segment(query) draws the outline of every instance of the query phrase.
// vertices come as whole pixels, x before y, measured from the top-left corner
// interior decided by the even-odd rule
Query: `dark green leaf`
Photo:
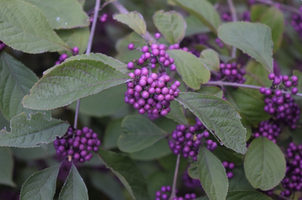
[[[176,100],[178,101],[192,112],[195,116],[199,118],[207,128],[209,130],[216,136],[217,136],[222,143],[228,148],[232,149],[238,153],[245,154],[246,150],[246,144],[245,146],[246,136],[246,131],[243,127],[240,121],[240,116],[232,106],[226,101],[214,96],[210,95],[199,94],[197,93],[190,92],[186,93],[180,93]]]
[[[251,8],[251,14],[250,12],[251,18],[251,22],[254,22],[259,21],[262,16],[269,8],[268,6],[260,4],[255,4],[257,5],[253,5]]]
[[[132,160],[128,157],[123,155],[108,151],[103,150],[99,150],[98,154],[100,158],[105,164],[120,180],[124,185],[134,200],[150,200],[149,194],[148,194],[146,181],[143,175]]]
[[[98,60],[70,60],[59,65],[48,71],[34,86],[30,91],[30,95],[24,96],[23,104],[25,107],[39,110],[48,110],[68,105],[79,99],[102,91],[111,87],[125,83],[130,77],[120,72],[110,65]]]
[[[247,190],[253,191],[255,190],[249,182],[246,177],[245,174],[243,166],[241,166],[234,168],[232,171],[234,175],[229,181],[229,192],[234,191],[241,191],[239,190],[249,191]]]
[[[233,151],[233,150],[218,146],[213,153],[214,155],[222,161],[227,161],[232,162],[236,165],[240,165],[244,162],[243,161],[244,156],[243,155]]]
[[[15,185],[15,183],[13,181],[13,176],[14,162],[12,154],[10,149],[6,147],[0,147],[0,185],[6,185],[14,187]]]
[[[56,34],[52,29],[47,19],[43,14],[38,8],[27,3],[21,0],[0,0],[0,40],[6,44],[14,49],[29,53],[41,53],[49,51],[52,52],[65,50],[69,51],[69,48]]]
[[[266,195],[257,191],[232,191],[234,192],[229,192],[227,197],[226,200],[258,200],[271,200],[271,198],[270,198]]]
[[[175,44],[181,42],[185,35],[186,27],[186,22],[180,13],[173,11],[165,12],[161,10],[162,11],[157,11],[153,16],[153,20],[156,27],[159,31],[170,44]]]
[[[193,54],[180,50],[170,50],[166,52],[174,59],[174,60],[177,67],[177,72],[179,73],[186,85],[193,89],[197,89],[196,90],[200,88],[200,84],[209,82],[210,77],[210,73],[209,71],[199,59]]]
[[[159,191],[162,186],[166,186],[169,185],[171,186],[173,181],[174,171],[158,171],[148,176],[147,180],[148,186],[148,190],[150,195],[150,199],[155,199],[156,197],[156,192]],[[175,167],[175,162],[174,165]]]
[[[123,119],[118,119],[111,121],[107,126],[105,130],[104,141],[103,143],[104,147],[104,148],[108,149],[117,147],[117,142],[119,137],[122,133],[122,129],[121,124]]]
[[[136,152],[144,149],[151,146],[152,145],[164,137],[168,135],[166,132],[158,127],[148,119],[141,116],[133,115],[134,116],[129,116],[125,117],[122,123],[123,134],[119,137],[118,141],[118,145],[119,149],[125,152],[130,153]]]
[[[220,70],[220,60],[218,55],[217,52],[211,49],[206,49],[201,52],[200,57],[201,60],[208,69],[211,70],[219,72]]]
[[[61,164],[57,164],[57,165],[47,168],[41,171],[37,172],[28,178],[24,184],[23,184],[21,189],[20,200],[52,200],[54,196],[56,187],[56,181],[57,177]]]
[[[176,101],[172,101],[170,104],[171,111],[165,116],[168,118],[173,120],[179,124],[188,124],[186,117],[185,117],[183,109],[181,105]]]
[[[59,200],[88,200],[88,194],[87,189],[85,183],[79,173],[77,169],[74,165],[73,162],[68,176],[62,188],[59,196]]]
[[[11,121],[11,132],[8,132],[4,129],[0,131],[0,146],[13,147],[19,147],[26,148],[39,147],[39,144],[44,143],[49,143],[55,140],[57,136],[61,136],[65,134],[69,126],[69,124],[63,121],[55,119],[48,120],[44,118],[44,114],[40,113],[30,114],[30,118],[29,120],[23,112],[13,118]]]
[[[56,153],[53,143],[48,143],[50,144],[40,144],[41,147],[33,148],[25,148],[27,149],[22,148],[12,147],[10,148],[15,158],[20,159],[18,160],[26,161],[40,159],[45,159],[54,156]]]
[[[221,40],[227,44],[234,46],[238,48],[262,64],[269,72],[273,72],[273,60],[272,56],[273,44],[271,33],[271,31],[269,27],[263,24],[256,23],[242,22],[230,22],[232,23],[227,23],[220,26],[218,30],[218,36]]]
[[[280,149],[276,144],[264,137],[260,137],[253,140],[248,149],[247,153],[245,157],[244,165],[245,173],[247,178],[254,188],[258,188],[262,190],[268,190],[278,185],[285,175],[285,171],[286,167],[284,155]]]

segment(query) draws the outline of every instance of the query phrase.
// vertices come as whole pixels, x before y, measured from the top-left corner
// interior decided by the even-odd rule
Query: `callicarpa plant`
[[[128,0],[0,0],[0,200],[222,200],[302,200],[302,119],[301,114],[302,96],[302,4],[300,0],[285,1],[273,0],[190,0],[148,1]]]

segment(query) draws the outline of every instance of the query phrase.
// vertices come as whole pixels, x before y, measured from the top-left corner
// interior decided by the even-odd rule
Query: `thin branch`
[[[120,13],[125,14],[129,13],[129,12],[120,2],[116,1],[111,3],[113,4],[111,5],[115,6],[115,7]],[[157,43],[157,40],[147,31],[146,30],[146,34],[141,36],[149,43],[154,44],[152,43]]]
[[[232,0],[228,0],[228,5],[231,13],[232,19],[233,23],[234,22],[238,21],[236,10],[235,8]],[[236,47],[233,46],[231,56],[232,58],[236,58]]]
[[[244,88],[257,89],[259,90],[261,88],[260,86],[250,85],[245,84],[233,83],[229,82],[215,81],[210,81],[205,84],[212,85],[227,86],[242,87]],[[302,96],[302,93],[296,93],[298,94],[294,94],[297,96]],[[285,91],[283,91],[281,92],[286,94],[287,93],[291,94],[292,93]]]
[[[176,189],[177,179],[179,166],[180,160],[180,153],[177,157],[177,159],[175,169],[174,177],[173,181],[172,190],[170,198],[170,200],[173,200],[174,197],[176,197]]]
[[[94,15],[92,24],[90,34],[89,39],[86,50],[86,55],[89,55],[91,51],[92,44],[95,30],[98,16],[99,8],[100,8],[101,0],[96,0],[95,6],[94,9]],[[77,126],[79,111],[80,104],[80,100],[81,99],[77,100],[77,105],[75,113],[74,123],[74,127],[76,130]]]
[[[285,10],[301,15],[301,11],[300,10],[290,6],[279,3],[276,3],[270,0],[255,0],[258,2],[269,5],[279,7],[284,10]]]

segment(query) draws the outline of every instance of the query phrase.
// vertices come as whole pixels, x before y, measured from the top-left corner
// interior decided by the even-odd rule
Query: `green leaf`
[[[122,73],[111,66],[101,61],[93,60],[86,60],[80,59],[78,60],[70,60],[55,67],[43,76],[33,87],[30,91],[30,95],[24,96],[23,104],[25,107],[39,110],[48,110],[68,105],[79,99],[102,91],[111,87],[125,83],[130,77]]]
[[[243,164],[244,157],[243,155],[236,152],[230,149],[224,148],[226,147],[217,146],[217,147],[213,153],[214,155],[222,161],[227,161],[232,162],[236,165],[240,165]]]
[[[255,4],[257,5],[253,5],[251,8],[251,13],[250,11],[251,18],[251,22],[254,22],[259,21],[262,16],[269,8],[268,6],[260,4]]]
[[[189,0],[191,1],[183,0],[173,0],[172,2],[176,3],[177,5],[181,7],[192,15],[199,19],[202,22],[208,27],[216,34],[217,34],[217,29],[221,22],[220,17],[218,13],[212,4],[207,1],[203,0],[204,1],[196,0]]]
[[[298,83],[298,85],[296,86],[298,89],[299,93],[301,93],[302,91],[302,80],[301,82],[302,78],[302,72],[301,72],[297,70],[293,70],[293,75],[297,76],[299,80]]]
[[[121,124],[123,119],[117,119],[112,121],[107,125],[107,126],[105,130],[104,140],[103,142],[104,148],[108,149],[117,147],[117,142],[119,137],[122,133],[122,129]]]
[[[132,160],[128,157],[123,155],[108,151],[103,150],[99,150],[98,154],[100,158],[105,164],[120,180],[126,188],[131,196],[134,200],[149,200],[150,198],[148,193],[146,181],[142,173],[141,172]]]
[[[125,117],[122,123],[123,134],[119,137],[118,141],[118,145],[119,149],[125,152],[130,153],[136,152],[144,149],[152,145],[164,137],[168,135],[166,132],[158,127],[148,119],[141,116],[133,115]]]
[[[117,20],[118,21],[127,25],[137,33],[141,35],[145,35],[146,33],[146,24],[142,15],[138,12],[137,11],[133,11],[126,14],[117,14],[113,15],[113,19]]]
[[[278,185],[285,175],[286,165],[285,159],[283,154],[279,147],[276,144],[264,137],[260,137],[253,140],[248,149],[247,153],[245,157],[244,165],[245,173],[247,178],[254,188],[258,188],[262,190],[268,190]]]
[[[78,1],[83,8],[85,4],[85,0],[78,0]]]
[[[261,94],[258,90],[243,88],[237,88],[235,89],[231,87],[226,87],[226,91],[225,96],[228,101],[234,106],[241,116],[243,118],[248,122],[248,124],[255,126],[260,123],[260,122],[268,119],[272,116],[263,110],[264,106],[265,106],[264,99],[265,96]]]
[[[221,40],[227,44],[234,46],[238,48],[262,64],[269,72],[273,72],[273,60],[272,56],[273,44],[271,33],[271,31],[269,27],[263,24],[256,23],[242,22],[230,22],[232,23],[227,23],[220,26],[218,30],[218,36]]]
[[[32,5],[21,0],[0,0],[0,40],[6,44],[14,49],[29,53],[41,53],[49,51],[52,52],[65,50],[69,51],[69,47],[60,39],[52,29],[47,19],[40,10],[36,7]]]
[[[123,200],[125,199],[122,194],[123,193],[123,189],[120,183],[113,175],[106,172],[105,173],[101,173],[98,171],[94,171],[89,173],[89,177],[93,186],[104,193],[113,200]]]
[[[228,178],[227,178],[225,169],[222,164],[220,160],[213,155],[206,147],[202,146],[199,151],[197,163],[197,172],[199,176],[199,179],[206,193],[211,200],[218,200],[225,199],[227,195],[228,189]]]
[[[241,166],[234,168],[232,171],[234,175],[229,181],[229,192],[236,191],[253,191],[255,190],[249,182],[246,177],[245,174],[243,166]]]
[[[162,10],[155,12],[153,16],[153,21],[155,25],[158,30],[170,44],[175,44],[181,42],[185,35],[186,27],[186,22],[182,16],[181,14],[176,11],[173,11],[165,12]]]
[[[23,184],[21,189],[20,200],[52,200],[54,196],[56,187],[56,181],[57,177],[61,164],[57,164],[57,165],[47,168],[41,171],[37,172],[28,178],[24,184]]]
[[[239,115],[233,107],[226,101],[214,96],[195,93],[192,92],[184,93],[181,92],[176,99],[179,102],[187,108],[197,117],[201,120],[208,130],[209,130],[228,148],[232,149],[238,153],[245,154],[246,150],[246,143],[245,145],[246,137],[246,129],[242,126]]]
[[[68,176],[62,188],[59,196],[59,200],[88,200],[88,192],[85,183],[79,173],[77,169],[74,165],[73,162]]]
[[[43,12],[43,13],[46,17],[50,25],[53,29],[66,29],[82,27],[88,26],[91,24],[87,15],[83,10],[81,4],[76,0],[63,0],[65,1],[57,0],[48,1],[40,0],[23,0],[35,6]]]
[[[263,68],[263,67],[260,63],[253,61],[249,61],[246,67],[246,70],[247,74],[245,75],[246,79],[246,80],[245,84],[252,85],[256,85],[261,86],[270,87],[272,83],[272,81],[268,79],[269,72]]]
[[[0,102],[0,107],[5,118],[9,120],[20,113],[25,111],[26,113],[31,112],[29,109],[25,109],[21,103],[24,96],[29,93],[30,88],[38,81],[38,77],[29,69],[21,63],[7,53],[3,52],[0,57],[0,97],[1,101]]]
[[[271,200],[271,198],[270,198],[266,195],[257,191],[231,191],[233,192],[229,192],[227,197],[226,200],[258,200]]]
[[[211,49],[206,49],[201,52],[200,57],[201,60],[206,67],[208,67],[209,70],[211,70],[219,72],[220,70],[220,60],[218,55],[217,52]]]
[[[184,112],[182,106],[176,101],[172,101],[170,104],[171,111],[165,116],[168,118],[173,120],[179,124],[188,124],[188,122],[184,114]]]
[[[161,140],[149,147],[140,151],[133,153],[132,152],[129,156],[133,159],[137,160],[148,161],[158,159],[168,155],[172,153],[166,139],[163,139]]]
[[[197,89],[196,90],[200,88],[200,84],[209,82],[210,77],[210,73],[209,71],[199,59],[194,55],[190,53],[180,50],[168,50],[167,52],[174,60],[175,64],[177,67],[177,72],[179,73],[186,85],[193,89]]]
[[[5,185],[14,187],[15,185],[15,183],[13,181],[13,175],[14,163],[13,156],[10,149],[5,147],[0,147],[0,185]]]
[[[210,29],[206,26],[198,19],[194,16],[193,15],[189,15],[189,16],[185,18],[186,23],[187,25],[186,32],[185,36],[190,36],[195,34],[206,33],[210,32]]]
[[[90,27],[86,27],[84,28],[78,28],[67,30],[57,30],[56,32],[62,40],[66,43],[71,47],[78,47],[79,49],[79,54],[81,54],[85,52],[89,38],[90,33],[89,28]]]
[[[55,140],[57,136],[61,136],[65,134],[69,126],[69,124],[63,121],[55,119],[48,120],[44,118],[44,114],[40,113],[30,114],[30,118],[29,120],[23,112],[13,118],[11,121],[11,132],[8,132],[4,129],[0,131],[0,146],[11,147],[19,147],[26,148],[39,147],[39,144],[44,143],[49,143]]]
[[[217,97],[222,98],[223,96],[223,92],[219,87],[213,86],[201,86],[199,90],[195,91],[196,93],[207,94],[217,96]]]
[[[159,191],[162,186],[172,185],[174,173],[174,170],[173,168],[173,171],[159,171],[159,170],[147,177],[147,181],[148,189],[150,195],[150,199],[156,199],[156,192]],[[175,162],[174,164],[174,168],[175,168]]]
[[[19,159],[17,160],[26,161],[40,159],[45,159],[56,155],[56,151],[54,148],[53,142],[48,144],[43,144],[39,145],[42,147],[32,148],[22,148],[12,147],[10,148],[15,158]]]
[[[195,161],[191,163],[188,169],[188,175],[193,179],[199,179],[199,175],[198,166],[199,166],[197,161]]]

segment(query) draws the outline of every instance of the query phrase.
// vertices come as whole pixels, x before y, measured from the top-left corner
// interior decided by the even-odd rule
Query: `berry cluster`
[[[68,58],[68,55],[65,53],[63,53],[59,58],[58,62],[57,60],[55,64],[56,65],[61,64],[63,62]],[[72,51],[73,55],[77,55],[79,52],[79,48],[77,47],[73,47]]]
[[[5,45],[1,40],[0,43],[0,51],[4,49],[6,47],[6,43]]]
[[[297,14],[296,14],[292,15],[292,17],[291,24],[297,33],[302,37],[302,15],[300,14],[301,15]],[[300,12],[302,12],[302,5],[300,8]]]
[[[302,187],[302,144],[298,145],[297,146],[294,142],[290,143],[286,153],[287,157],[287,162],[286,173],[285,177],[281,182],[282,185],[285,190],[282,195],[288,197],[290,196],[292,191],[301,191]]]
[[[243,84],[246,80],[246,79],[244,76],[246,72],[244,69],[240,69],[241,65],[235,62],[231,63],[226,63],[228,64],[221,63],[220,66],[220,73],[212,76],[215,76],[212,78],[219,80],[223,79],[224,80],[230,82],[234,82]]]
[[[188,170],[186,170],[183,175],[182,178],[184,184],[187,188],[191,188],[202,187],[199,179],[192,179],[189,175],[187,171]]]
[[[257,138],[261,136],[262,136],[267,138],[275,143],[277,138],[281,133],[282,131],[278,123],[274,120],[270,119],[270,120],[263,121],[259,123],[258,128],[254,131],[253,135],[256,139]]]
[[[233,178],[234,175],[232,171],[231,170],[235,168],[235,164],[231,162],[223,161],[222,164],[227,171],[227,178],[229,179]]]
[[[104,14],[103,15],[99,17],[99,21],[102,22],[106,22],[108,15],[106,13]]]
[[[276,76],[274,73],[269,74],[269,79],[273,81],[272,83],[272,87],[270,88],[261,87],[259,91],[267,96],[265,100],[265,104],[264,110],[271,115],[273,115],[279,123],[282,123],[289,126],[293,129],[296,129],[296,124],[299,119],[300,109],[299,105],[295,102],[290,93],[286,93],[282,92],[290,89],[292,94],[297,94],[298,90],[297,88],[292,86],[297,86],[298,82],[297,76],[293,76],[290,78],[286,75],[280,76]]]
[[[158,191],[156,192],[156,196],[155,200],[168,200],[170,198],[171,192],[171,186],[162,186],[160,191]],[[194,200],[196,199],[196,195],[193,193],[191,194],[185,194],[185,196],[183,197],[175,197],[171,200]]]
[[[175,81],[169,88],[167,84],[170,80],[170,77],[164,73],[159,77],[156,73],[152,73],[149,76],[149,71],[145,66],[141,69],[135,69],[134,73],[129,73],[129,76],[134,80],[127,82],[127,91],[125,92],[125,96],[124,101],[129,104],[133,105],[134,108],[137,109],[140,114],[144,114],[146,112],[154,117],[158,117],[159,115],[163,116],[167,115],[170,111],[170,102],[174,100],[174,98],[178,96],[180,83],[179,81]]]
[[[195,131],[205,130],[204,126],[197,118],[195,126],[186,127],[185,125],[178,125],[176,129],[177,130],[174,130],[169,141],[169,146],[173,153],[177,155],[181,153],[183,153],[182,154],[184,158],[188,158],[189,156],[195,161],[196,161],[200,146],[202,145],[202,142],[207,144],[207,148],[211,151],[212,151],[217,147],[217,143],[213,141],[210,139],[206,140],[209,136],[210,135],[208,131],[204,131],[203,133],[199,134],[194,134]],[[205,141],[203,142],[202,140],[204,137]]]
[[[92,160],[91,159],[93,155],[90,151],[98,152],[98,147],[99,147],[101,143],[98,139],[98,135],[92,131],[93,130],[86,127],[85,127],[81,130],[75,130],[71,127],[70,126],[66,134],[60,138],[58,136],[57,138],[54,142],[54,148],[55,148],[58,155],[63,156],[68,156],[69,161],[74,160],[72,161],[83,163],[86,161]]]

